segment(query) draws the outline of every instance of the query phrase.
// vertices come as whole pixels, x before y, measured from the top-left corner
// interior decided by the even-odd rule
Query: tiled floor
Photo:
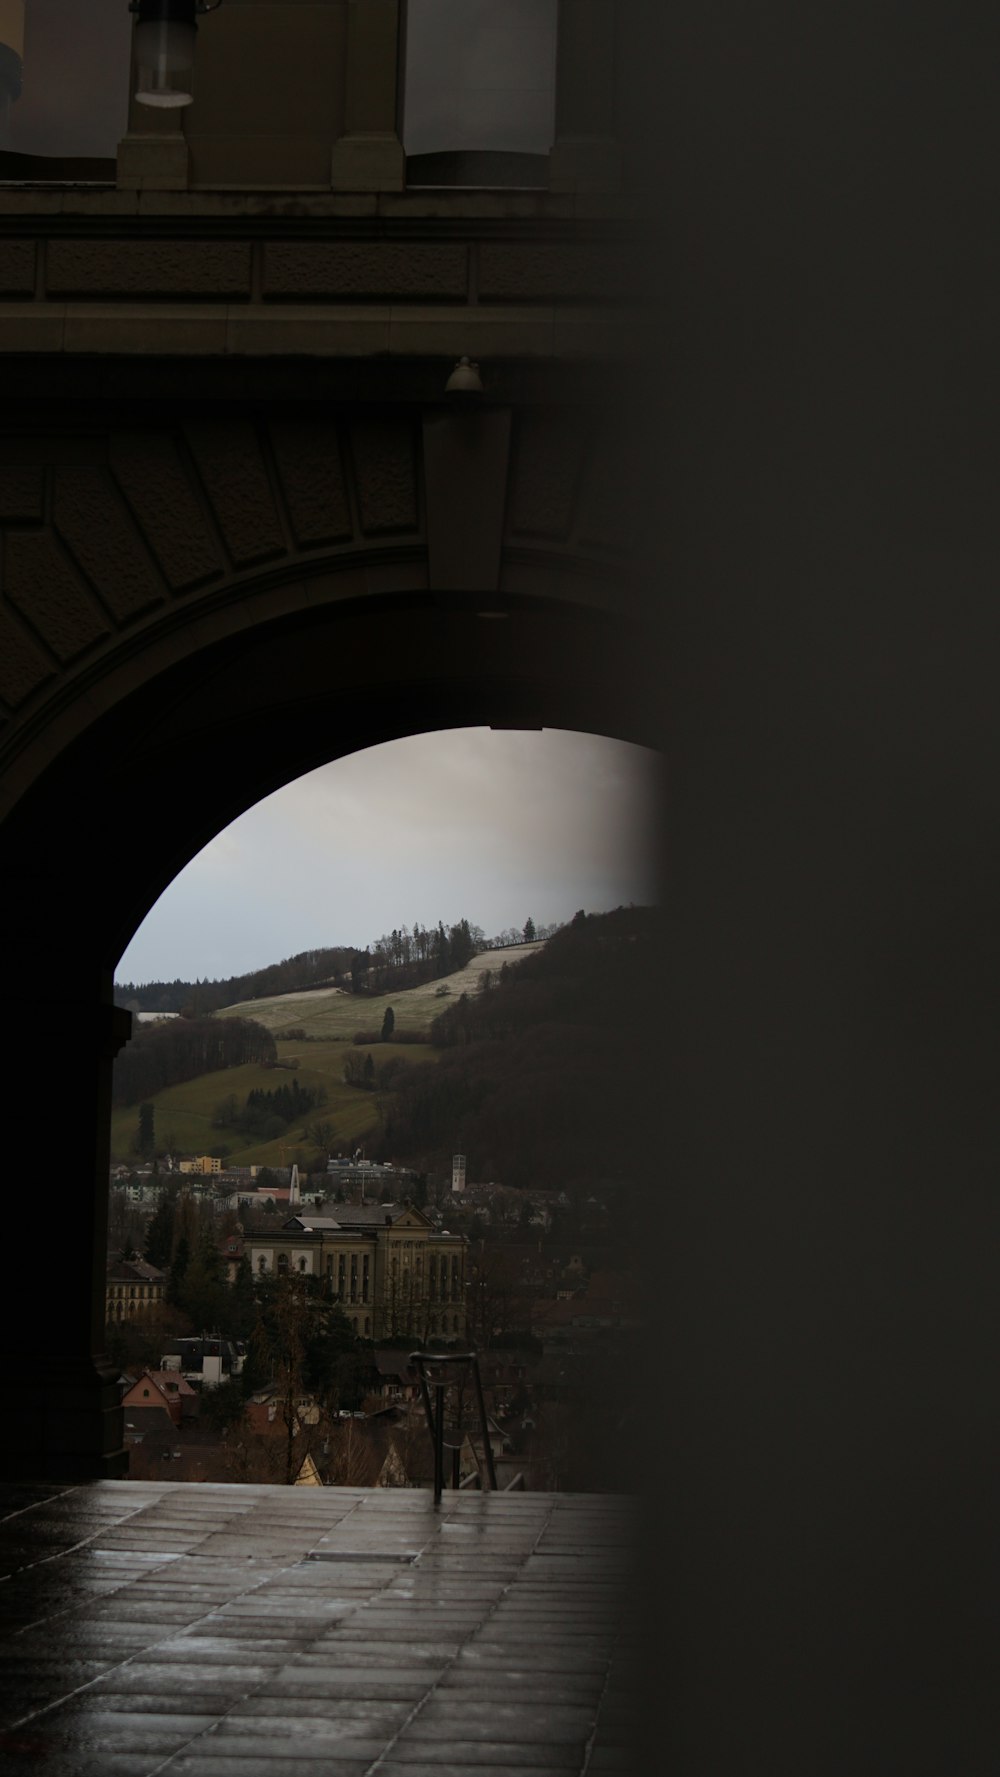
[[[74,1487],[0,1486],[0,1772],[47,1777],[289,1777],[293,1770],[309,1777],[437,1777],[626,1772],[632,1768],[625,1750],[635,1679],[626,1639],[632,1509],[619,1497],[561,1494],[446,1494],[436,1512],[429,1492],[107,1482]]]

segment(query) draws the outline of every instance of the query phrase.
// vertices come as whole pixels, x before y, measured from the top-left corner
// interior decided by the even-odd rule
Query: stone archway
[[[428,434],[427,413],[386,409],[329,420],[271,411],[129,429],[48,436],[38,462],[0,476],[7,503],[5,692],[10,716],[2,737],[8,805],[0,833],[4,927],[12,937],[9,984],[17,1007],[19,1122],[12,1163],[27,1175],[37,1164],[39,1133],[49,1129],[60,1169],[75,1183],[65,1205],[55,1312],[42,1330],[31,1421],[7,1471],[68,1477],[122,1472],[118,1393],[101,1357],[111,1065],[130,1023],[111,1003],[113,966],[147,910],[186,861],[244,808],[309,768],[348,752],[430,728],[471,725],[576,727],[655,745],[655,689],[640,611],[640,571],[620,543],[622,512],[600,470],[614,450],[595,422],[573,428],[559,412],[471,419],[484,446],[477,459],[467,414],[443,421],[460,429],[466,472]],[[440,542],[450,498],[485,514],[475,533]],[[492,524],[492,564],[484,567],[483,530]]]

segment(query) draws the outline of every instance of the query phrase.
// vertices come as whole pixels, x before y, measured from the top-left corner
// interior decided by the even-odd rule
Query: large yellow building
[[[109,1261],[106,1277],[106,1323],[117,1323],[144,1315],[163,1302],[165,1287],[165,1272],[141,1259],[127,1261],[119,1259]]]
[[[427,1216],[413,1204],[339,1205],[337,1217],[296,1214],[281,1229],[246,1235],[246,1251],[255,1275],[295,1273],[325,1280],[329,1294],[338,1302],[359,1337],[466,1338],[466,1237],[436,1230]]]

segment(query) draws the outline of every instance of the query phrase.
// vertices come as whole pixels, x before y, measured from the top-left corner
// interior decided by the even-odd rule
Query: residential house
[[[224,1337],[176,1338],[168,1342],[161,1356],[161,1371],[183,1376],[187,1381],[199,1383],[203,1387],[214,1387],[224,1380],[242,1373],[244,1358],[243,1344]]]
[[[140,1425],[146,1425],[146,1419],[135,1420],[136,1413],[148,1414],[152,1412],[167,1415],[173,1425],[180,1426],[185,1401],[197,1401],[196,1392],[184,1377],[166,1370],[154,1371],[146,1369],[132,1385],[123,1393],[122,1404],[125,1411],[126,1435],[129,1430],[129,1419]]]

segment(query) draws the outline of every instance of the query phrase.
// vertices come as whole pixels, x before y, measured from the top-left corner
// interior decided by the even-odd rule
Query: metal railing
[[[490,1489],[497,1491],[496,1473],[477,1353],[473,1350],[462,1352],[430,1353],[422,1350],[411,1353],[410,1362],[417,1370],[425,1412],[434,1450],[434,1504],[439,1505],[444,1485],[445,1417],[445,1396],[449,1387],[461,1388],[470,1369],[473,1378],[478,1409],[483,1452]],[[461,1451],[465,1436],[460,1411],[456,1414],[458,1441],[446,1444],[451,1451],[451,1486],[456,1489],[463,1486],[460,1474]],[[467,1479],[471,1486],[482,1478],[478,1475]],[[433,1403],[431,1397],[431,1385],[434,1391]]]

